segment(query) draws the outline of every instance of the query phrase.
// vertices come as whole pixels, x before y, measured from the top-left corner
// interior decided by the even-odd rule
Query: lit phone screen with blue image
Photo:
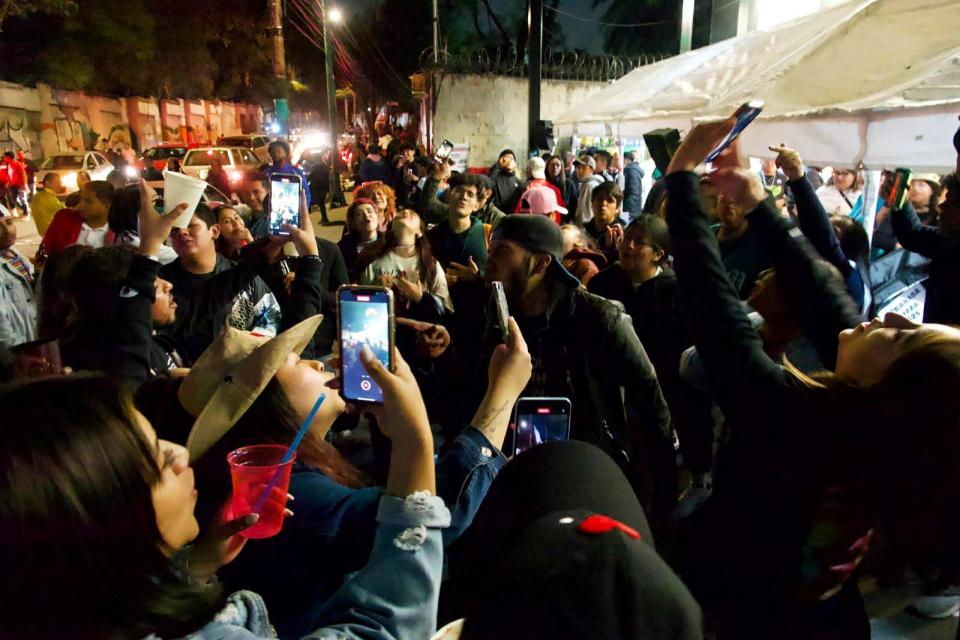
[[[390,295],[385,291],[360,291],[345,289],[339,293],[342,396],[348,401],[382,403],[383,397],[381,388],[367,373],[360,359],[360,350],[365,345],[369,347],[377,359],[390,369],[391,320]]]

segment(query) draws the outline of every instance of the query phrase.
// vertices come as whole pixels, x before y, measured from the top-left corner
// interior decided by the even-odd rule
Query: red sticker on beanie
[[[623,523],[603,515],[592,515],[584,520],[579,526],[579,530],[585,533],[593,534],[597,535],[607,533],[616,529],[621,531],[628,536],[634,539],[640,539],[641,535],[637,531]]]

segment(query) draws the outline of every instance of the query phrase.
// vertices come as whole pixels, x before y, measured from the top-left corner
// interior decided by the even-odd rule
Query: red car
[[[188,146],[180,142],[168,142],[155,146],[144,151],[140,158],[136,163],[136,167],[138,171],[142,171],[150,164],[155,169],[162,172],[166,167],[168,159],[172,157],[182,160],[188,150]]]

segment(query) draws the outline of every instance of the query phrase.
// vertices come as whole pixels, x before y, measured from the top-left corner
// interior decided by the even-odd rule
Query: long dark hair
[[[432,290],[437,274],[438,263],[432,252],[426,233],[425,225],[422,217],[415,213],[421,221],[421,235],[415,240],[415,248],[421,267],[419,275],[421,283],[426,290]],[[359,254],[357,272],[361,273],[376,260],[390,252],[397,247],[397,240],[393,230],[389,229],[380,239],[368,247]],[[409,210],[404,210],[397,213],[398,217],[402,214]]]
[[[231,429],[197,461],[192,461],[199,495],[196,512],[202,526],[206,525],[226,502],[231,492],[230,472],[226,460],[227,454],[235,449],[253,444],[274,444],[289,445],[299,429],[300,420],[278,381],[273,378],[250,407]],[[141,386],[136,395],[136,405],[154,424],[159,437],[179,443],[185,443],[194,419],[179,403],[177,396],[181,379],[161,376],[153,379]],[[298,460],[317,470],[343,486],[357,488],[368,484],[368,480],[330,444],[313,432],[309,431],[297,449]]]
[[[168,558],[150,493],[161,479],[154,443],[147,441],[133,413],[129,393],[108,378],[94,375],[72,375],[7,386],[0,393],[0,415],[4,416],[4,435],[0,449],[0,540],[0,558],[5,574],[0,594],[0,638],[140,638],[153,634],[163,637],[183,637],[203,627],[222,608],[224,600],[219,587],[195,584]]]
[[[68,285],[70,273],[78,261],[95,250],[91,247],[86,245],[71,245],[47,258],[39,283],[38,312],[38,334],[43,338],[58,338],[62,336],[65,328],[74,318],[76,313]]]
[[[567,178],[563,159],[557,155],[551,155],[546,161],[546,177],[547,181],[557,187],[563,195],[565,191]],[[559,160],[561,169],[557,176],[552,176],[549,171],[549,165],[554,159]]]
[[[140,194],[138,185],[129,185],[115,191],[108,213],[108,226],[118,237],[128,239],[139,236],[138,214],[140,207]]]

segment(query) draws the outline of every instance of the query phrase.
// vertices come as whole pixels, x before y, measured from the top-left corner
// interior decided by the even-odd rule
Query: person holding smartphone
[[[484,384],[474,362],[483,362],[502,336],[488,306],[490,282],[502,282],[510,310],[524,334],[537,336],[530,346],[536,365],[531,384],[523,394],[527,396],[572,398],[571,438],[596,443],[622,467],[644,501],[655,530],[663,533],[661,544],[670,547],[677,493],[677,474],[670,415],[654,369],[623,307],[580,288],[580,281],[563,267],[563,237],[559,226],[545,216],[507,215],[493,233],[483,282],[467,283],[455,301],[457,313],[451,327],[452,343],[460,360],[458,370],[469,376],[458,389],[462,407],[472,405]]]
[[[299,460],[291,476],[290,491],[296,498],[298,516],[289,520],[279,535],[251,546],[221,577],[230,588],[249,589],[263,596],[281,637],[298,637],[309,632],[319,610],[350,574],[366,565],[373,547],[377,509],[385,488],[370,485],[325,439],[334,421],[347,409],[338,387],[337,376],[319,362],[299,357],[321,322],[318,251],[309,216],[303,215],[300,228],[285,228],[301,256],[283,312],[282,334],[270,340],[237,331],[224,332],[183,380],[158,378],[141,387],[136,400],[161,435],[189,445],[200,494],[197,514],[204,524],[227,502],[231,489],[225,454],[252,441],[289,444],[321,393],[326,396],[298,450]],[[510,410],[531,375],[530,355],[515,323],[511,324],[511,339],[489,358],[488,389],[470,423],[436,461],[437,494],[449,503],[453,516],[444,538],[447,543],[457,538],[470,523],[491,482],[506,461],[500,452],[509,422]],[[419,400],[419,390],[403,357],[394,350],[394,373],[371,357],[367,348],[359,351],[362,367],[381,386],[394,374],[405,380],[404,392]],[[389,390],[384,388],[383,412],[371,405],[380,420],[395,420],[406,414],[389,403]],[[302,558],[315,556],[326,549],[322,572]],[[276,241],[263,253],[267,259],[279,257],[282,242]],[[243,380],[246,392],[232,394],[233,380]],[[287,567],[283,580],[277,580],[276,566]]]
[[[700,176],[693,172],[734,125],[733,119],[695,126],[676,152],[667,171],[667,214],[684,314],[715,387],[715,396],[732,433],[720,451],[716,485],[711,500],[685,523],[684,578],[716,624],[717,638],[870,638],[870,626],[857,586],[856,569],[862,560],[879,514],[919,505],[932,511],[931,494],[952,477],[929,470],[951,468],[959,446],[955,429],[960,410],[960,330],[944,325],[915,323],[895,314],[860,323],[849,297],[816,269],[814,258],[791,234],[785,219],[770,207],[761,185],[739,161],[736,142],[718,159],[708,180],[746,214],[774,261],[777,277],[803,332],[822,353],[836,352],[834,369],[806,375],[788,363],[777,363],[767,355],[726,274],[699,195]]]

